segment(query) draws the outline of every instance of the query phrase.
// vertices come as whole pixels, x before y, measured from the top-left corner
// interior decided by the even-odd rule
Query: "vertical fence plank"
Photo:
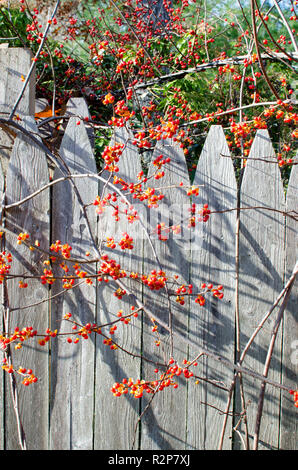
[[[19,386],[19,409],[26,436],[27,446],[30,450],[47,449],[48,413],[48,353],[47,348],[40,347],[37,342],[25,342],[21,350],[15,351],[12,347],[12,358],[15,369],[20,366],[32,369],[34,374],[39,378],[39,382],[28,387]],[[42,249],[48,250],[49,228],[49,191],[46,190],[24,204],[13,208],[6,213],[6,227],[16,235],[6,234],[6,250],[12,253],[13,259],[11,273],[16,274],[26,274],[40,277],[43,267],[44,254],[37,250],[31,251],[25,246],[16,244],[17,236],[21,232],[27,232],[33,245],[37,239]],[[48,183],[49,178],[46,158],[44,153],[24,135],[19,134],[15,141],[8,169],[6,181],[6,203],[11,204],[29,195],[44,185]],[[47,302],[34,306],[35,303],[48,298],[48,288],[40,283],[40,279],[24,279],[28,284],[28,289],[19,289],[19,282],[23,278],[16,278],[7,281],[7,288],[10,310],[9,332],[13,332],[15,327],[23,328],[31,326],[43,335],[48,325],[48,306]],[[15,418],[11,402],[9,381],[6,377],[5,428],[6,448],[11,449],[18,449],[18,437]],[[33,118],[24,118],[23,125],[33,134],[38,132]],[[13,311],[14,309],[32,305],[32,307]],[[22,382],[17,376],[17,383]]]
[[[29,49],[19,48],[7,48],[0,50],[0,113],[10,113],[13,106],[23,86],[23,79],[28,72],[31,66],[32,53]],[[16,113],[23,115],[30,115],[34,114],[35,100],[35,79],[33,74],[29,84],[24,93],[18,109]]]
[[[4,395],[5,397],[4,390],[4,371],[1,370],[0,373],[0,450],[4,450],[4,412],[5,406]],[[4,296],[4,284],[0,284],[0,289],[1,321],[0,326],[1,332],[4,331],[4,310],[3,306]],[[0,201],[3,202],[4,186],[4,177],[2,169],[1,160],[0,163]],[[4,244],[4,237],[1,237],[1,251],[3,251],[5,247]],[[1,208],[1,223],[4,223],[2,218],[4,214],[3,214]]]
[[[158,207],[148,210],[148,228],[155,254],[148,240],[144,239],[144,274],[149,275],[153,270],[164,271],[168,279],[167,288],[176,289],[174,275],[180,275],[176,283],[189,285],[189,234],[185,227],[184,219],[189,217],[190,204],[186,189],[189,185],[189,176],[183,152],[171,139],[158,142],[154,151],[148,173],[148,188],[163,188],[157,192],[165,195],[164,199],[160,201]],[[142,419],[141,449],[184,449],[186,436],[186,409],[187,385],[181,377],[176,377],[180,387],[176,390],[172,386],[157,393]],[[158,325],[158,335],[152,331],[153,324],[146,315],[144,323],[143,350],[145,355],[160,363],[168,361],[173,354],[175,360],[182,366],[182,361],[187,358],[187,347],[181,340],[173,335],[173,352],[172,354],[171,335],[162,327]],[[178,331],[185,336],[187,335],[188,315],[187,300],[183,306],[175,301],[176,295],[169,298],[165,288],[154,292],[145,286],[144,291],[144,303],[165,322],[173,325],[173,332]],[[159,155],[172,160],[164,166],[165,176],[161,179],[155,180],[153,176],[157,169],[152,163]],[[143,362],[143,380],[157,380],[166,369],[161,367],[158,374],[154,373],[154,366]],[[165,229],[170,225],[181,225],[181,233],[161,231],[161,235],[168,240],[160,241],[157,236],[156,229],[158,223],[165,224]],[[142,411],[148,405],[151,395],[147,395],[142,398]],[[155,342],[160,339],[161,343],[158,348]],[[185,187],[178,187],[181,181]]]
[[[283,187],[280,172],[270,138],[267,130],[259,130],[254,140],[245,170],[241,188],[240,201],[241,208],[257,206],[261,209],[242,210],[240,214],[240,243],[239,252],[240,262],[239,299],[241,323],[241,346],[244,346],[261,319],[270,307],[283,286],[284,260],[284,217],[280,213],[264,209],[261,207],[279,210],[284,210],[285,206]],[[279,411],[279,404],[280,394],[278,390],[268,390],[265,400],[261,428],[259,449],[276,449],[278,445]],[[276,314],[266,322],[246,357],[244,364],[257,372],[262,374]],[[253,379],[244,376],[244,391],[247,404],[248,426],[250,437],[254,434],[257,406],[260,388]],[[277,382],[281,380],[281,329],[280,329],[271,364],[269,377]]]
[[[81,339],[78,344],[68,344],[65,336],[60,336],[52,345],[51,382],[50,439],[52,449],[92,449],[93,437],[94,364],[94,337],[86,341]],[[52,243],[59,239],[62,244],[69,244],[72,248],[71,257],[78,260],[87,259],[85,253],[90,250],[91,242],[85,222],[82,209],[70,181],[65,181],[55,185],[53,189],[52,222]],[[96,302],[95,280],[92,285],[88,285],[83,281],[75,280],[76,288],[66,290],[52,301],[52,329],[57,329],[61,333],[72,332],[72,324],[62,320],[65,313],[72,312],[72,319],[83,325],[89,322],[93,323],[95,318]],[[96,167],[90,143],[83,123],[76,125],[77,119],[71,117],[61,144],[60,153],[71,174],[96,173]],[[96,179],[77,178],[73,180],[84,204],[89,204],[95,199],[98,185]],[[87,208],[89,221],[92,232],[96,233],[96,218],[93,206]],[[86,271],[88,275],[95,275],[95,264],[79,264],[81,270]],[[51,294],[56,295],[63,290],[61,281],[57,280],[52,287]],[[55,275],[64,276],[64,272],[56,262]],[[74,263],[67,263],[69,267],[69,275],[75,275]],[[61,177],[61,171],[57,169],[54,175],[54,179]]]
[[[291,295],[284,315],[283,346],[282,380],[285,385],[293,388],[293,390],[297,389],[298,363],[298,327],[297,314],[298,296],[297,289],[298,285],[297,278],[292,288]],[[292,396],[286,392],[282,392],[281,411],[280,448],[284,450],[297,450],[298,438],[298,424],[297,415]],[[297,244],[298,234],[297,221],[287,216],[286,221],[286,281],[291,274],[296,262],[298,253]],[[292,168],[288,186],[286,202],[287,206],[287,212],[293,211],[297,211],[298,205],[298,166],[296,165]]]
[[[120,350],[112,351],[109,346],[103,344],[104,337],[97,336],[96,359],[96,388],[94,449],[130,449],[134,438],[134,430],[138,415],[139,402],[130,394],[116,397],[109,391],[115,382],[120,382],[125,378],[139,379],[140,373],[140,366],[142,319],[141,312],[138,318],[132,317],[130,324],[126,325],[120,322],[113,337],[109,335],[109,328],[103,328],[102,332],[112,339],[128,352],[139,355],[134,357]],[[142,232],[138,220],[131,225],[123,212],[129,207],[121,199],[114,203],[118,206],[120,220],[116,221],[112,214],[114,207],[106,207],[104,213],[99,215],[98,230],[99,245],[105,254],[116,261],[128,274],[128,279],[123,279],[124,283],[131,289],[137,297],[141,298],[142,290],[138,283],[129,279],[129,272],[142,272]],[[131,312],[131,301],[125,295],[121,300],[114,296],[117,286],[111,279],[108,284],[100,283],[98,290],[98,311],[97,324],[104,324],[117,320],[117,312],[123,309],[123,317]],[[109,145],[126,144],[118,165],[119,171],[114,175],[129,183],[138,183],[137,175],[141,170],[140,159],[137,148],[132,145],[127,131],[123,129],[117,129]],[[133,238],[133,249],[122,251],[118,244],[122,237],[124,232]],[[102,183],[99,194],[103,197],[114,192],[112,188]],[[113,237],[116,244],[115,249],[107,248],[107,237]],[[113,176],[106,171],[102,174],[113,183]],[[133,203],[133,210],[138,210],[137,204]],[[136,446],[139,441],[136,437]],[[133,200],[128,196],[129,202]]]
[[[221,284],[224,288],[224,298],[220,300],[206,294],[206,304],[201,307],[192,300],[189,330],[189,337],[200,346],[224,357],[234,362],[234,312],[235,264],[235,245],[236,211],[228,210],[237,208],[237,188],[232,161],[229,157],[229,149],[221,126],[212,126],[209,132],[198,163],[194,180],[194,184],[199,186],[200,194],[193,199],[200,209],[206,203],[211,211],[228,211],[221,213],[213,213],[207,222],[197,222],[196,235],[192,238],[191,251],[192,255],[191,274],[191,282],[199,291],[202,283],[211,283],[216,287]],[[188,401],[188,448],[193,449],[217,449],[224,416],[217,410],[224,410],[227,402],[227,392],[207,382],[201,381],[198,386],[190,382]],[[200,358],[197,374],[221,385],[230,383],[233,373],[209,358]],[[231,448],[231,419],[229,419],[223,448],[227,449]]]
[[[32,51],[21,48],[7,48],[5,49],[0,49],[0,116],[7,118],[23,86],[22,76],[25,78],[32,64]],[[21,115],[33,115],[35,103],[35,78],[33,74],[20,102],[17,113]],[[13,135],[0,128],[0,156],[2,163],[4,173],[6,174],[9,159],[14,140]]]

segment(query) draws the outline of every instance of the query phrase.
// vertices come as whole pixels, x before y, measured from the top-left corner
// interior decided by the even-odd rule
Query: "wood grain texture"
[[[152,270],[164,271],[168,279],[167,284],[168,288],[175,288],[174,275],[179,275],[178,284],[189,284],[189,258],[190,254],[189,233],[187,229],[190,205],[189,198],[186,193],[189,185],[189,177],[183,151],[172,140],[168,139],[158,142],[152,157],[152,162],[149,167],[147,188],[163,188],[157,193],[162,193],[165,197],[159,204],[157,208],[151,208],[148,212],[147,224],[154,251],[148,240],[144,239],[144,273],[149,276]],[[187,386],[185,380],[177,377],[179,387],[176,391],[172,386],[157,393],[142,420],[141,435],[141,449],[184,449],[186,437],[186,402]],[[171,342],[171,335],[162,327],[158,326],[158,335],[152,332],[152,321],[146,316],[144,323],[143,348],[145,355],[160,363],[167,363],[172,355],[181,367],[183,359],[187,359],[187,347],[177,337],[173,336],[173,349]],[[187,335],[188,315],[188,305],[187,298],[183,306],[175,301],[176,295],[169,298],[165,289],[154,291],[145,286],[144,291],[144,303],[165,322],[173,327],[173,332],[178,331],[185,336]],[[152,163],[159,155],[172,160],[163,167],[165,174],[162,179],[155,180],[154,175],[157,169]],[[173,224],[181,226],[181,233],[162,231],[161,236],[166,237],[166,241],[160,241],[157,236],[156,229],[158,223],[165,224],[165,228]],[[159,374],[154,373],[154,366],[143,363],[143,379],[148,380],[158,379],[166,368],[159,368]],[[143,411],[151,397],[146,395],[142,400]],[[154,342],[160,339],[161,343],[158,348]],[[184,187],[179,187],[180,182],[184,182]]]
[[[141,367],[140,357],[134,358],[119,349],[112,352],[108,346],[103,344],[104,337],[98,336],[96,346],[96,392],[94,449],[130,449],[134,438],[134,430],[138,415],[139,401],[130,394],[119,397],[114,397],[110,390],[114,383],[130,377],[135,380],[140,377]],[[99,245],[104,253],[119,263],[121,268],[129,272],[142,272],[142,232],[139,222],[129,223],[124,211],[138,210],[138,205],[128,196],[129,200],[133,207],[129,208],[125,202],[120,199],[113,204],[118,204],[120,219],[118,223],[113,216],[114,208],[106,208],[103,214],[99,215],[98,226],[98,235]],[[111,279],[108,284],[100,283],[98,290],[98,303],[97,324],[105,324],[117,319],[117,313],[121,308],[124,315],[131,313],[132,301],[125,295],[121,300],[113,295],[117,287]],[[115,175],[129,183],[137,182],[137,175],[141,170],[140,159],[137,148],[132,145],[130,139],[131,137],[125,129],[117,129],[109,145],[123,142],[126,146],[118,164],[119,172]],[[132,318],[129,325],[118,323],[117,330],[112,338],[122,347],[134,354],[141,355],[142,314],[140,313],[138,318]],[[118,244],[124,232],[133,238],[133,250],[121,250]],[[141,299],[142,295],[142,289],[136,281],[124,278],[123,282]],[[102,196],[111,193],[114,189],[101,184],[99,194]],[[116,249],[109,249],[106,245],[107,237],[115,237]],[[108,328],[103,328],[103,333],[110,337]],[[112,175],[106,171],[103,175],[107,178]],[[109,180],[113,181],[113,175]]]
[[[297,278],[291,290],[291,296],[286,310],[284,314],[283,343],[282,380],[285,385],[293,389],[297,389],[298,363],[298,322],[297,315],[298,311],[297,307],[298,303],[298,282]],[[289,450],[297,450],[298,440],[298,429],[297,412],[293,402],[293,397],[286,392],[282,392],[281,411],[280,444],[280,449]],[[286,221],[286,271],[285,282],[291,274],[298,256],[298,232],[297,221],[296,221],[287,216]],[[287,211],[297,211],[298,205],[298,168],[296,164],[292,168],[287,191],[286,204]]]
[[[90,336],[88,340],[81,339],[78,344],[68,344],[65,336],[61,336],[52,344],[51,369],[50,447],[57,450],[78,449],[92,449],[93,433],[94,373],[94,338]],[[82,209],[70,181],[66,181],[53,186],[52,225],[52,241],[60,240],[62,244],[68,243],[72,247],[71,256],[76,259],[87,259],[85,254],[92,246]],[[71,312],[73,320],[82,325],[95,320],[96,300],[96,292],[95,283],[93,278],[93,285],[88,285],[83,281],[79,286],[69,290],[65,289],[63,294],[53,299],[51,315],[52,329],[57,329],[61,333],[72,332],[72,325],[62,320],[65,313]],[[60,154],[70,173],[71,174],[96,172],[96,167],[90,143],[83,123],[77,127],[76,118],[71,118],[69,122],[61,144]],[[84,204],[92,203],[96,197],[98,186],[96,179],[84,179],[73,180],[76,187]],[[90,227],[94,235],[96,231],[96,216],[93,205],[87,209]],[[81,264],[80,269],[87,272],[87,276],[96,274],[94,264],[87,265]],[[57,280],[52,287],[51,294],[55,295],[63,290],[61,281]],[[74,263],[68,263],[70,275],[75,273]],[[55,270],[56,275],[64,275],[63,270],[56,265]],[[61,177],[61,171],[57,169],[54,175],[54,179]],[[76,279],[75,284],[80,283]]]
[[[0,450],[4,450],[4,398],[5,394],[4,389],[4,371],[1,370],[0,373]],[[4,326],[3,322],[4,314],[4,303],[3,305],[4,297],[4,284],[0,284],[0,301],[1,321],[0,325],[1,331],[4,331]],[[4,185],[5,181],[2,169],[1,160],[0,162],[0,201],[4,200],[3,199],[4,189]],[[1,252],[5,249],[4,241],[4,237],[2,237],[1,242]]]
[[[39,379],[38,383],[25,387],[20,384],[20,377],[16,378],[19,385],[19,403],[21,419],[24,427],[28,450],[47,449],[48,413],[48,348],[39,346],[36,340],[31,340],[24,344],[21,350],[12,350],[12,358],[15,369],[19,366],[30,368]],[[6,250],[12,253],[13,259],[11,273],[16,274],[42,275],[44,254],[37,250],[31,251],[25,245],[16,245],[16,237],[21,232],[28,232],[33,245],[36,239],[40,242],[41,248],[48,250],[49,230],[49,212],[50,206],[49,191],[44,191],[37,196],[21,206],[13,208],[6,213],[6,227],[16,235],[6,234]],[[25,136],[19,134],[15,141],[8,169],[6,181],[6,203],[10,204],[24,198],[49,182],[48,169],[45,154]],[[48,288],[41,284],[40,279],[28,279],[28,289],[19,289],[21,277],[7,281],[9,305],[11,309],[30,305],[48,297]],[[31,326],[41,334],[44,334],[46,329],[49,325],[48,310],[48,304],[44,303],[37,306],[10,312],[9,330],[13,331],[17,326],[21,329],[27,326]],[[16,423],[11,403],[9,385],[6,389],[5,436],[7,449],[18,449]],[[37,133],[37,129],[33,118],[29,117],[23,120],[24,127],[32,132]]]
[[[7,118],[23,86],[22,76],[25,77],[30,68],[32,55],[31,51],[21,48],[8,48],[4,49],[0,49],[0,116]],[[35,78],[33,73],[28,86],[24,92],[23,98],[20,102],[17,112],[21,116],[34,115],[35,97]],[[13,136],[5,131],[3,128],[0,128],[0,157],[4,173],[6,174],[8,164],[14,140]]]
[[[242,210],[240,214],[240,245],[239,249],[240,263],[239,301],[240,309],[241,339],[241,346],[244,346],[262,318],[269,309],[283,286],[284,266],[284,217],[279,213],[262,209]],[[259,130],[253,143],[245,170],[241,188],[240,201],[241,207],[261,206],[279,210],[285,210],[285,197],[280,172],[270,138],[267,130]],[[267,391],[265,399],[260,435],[260,449],[278,449],[278,425],[280,392],[276,389]],[[268,320],[256,338],[243,364],[262,374],[276,314],[276,310],[274,315]],[[247,411],[248,416],[249,434],[253,436],[256,417],[256,405],[259,395],[259,388],[255,381],[244,377],[244,387],[246,402],[250,402]],[[269,374],[270,378],[278,382],[281,380],[281,329],[276,342]],[[272,161],[272,163],[252,159],[261,157]]]
[[[32,53],[29,49],[17,48],[0,49],[0,113],[10,113],[11,110],[23,86],[23,79],[27,74],[31,66]],[[29,85],[24,92],[23,96],[18,108],[17,113],[21,115],[34,115],[35,99],[35,78],[33,73]]]
[[[191,281],[199,292],[202,283],[212,283],[215,287],[221,284],[224,288],[224,298],[220,300],[207,294],[205,306],[201,307],[192,300],[190,310],[189,337],[200,346],[224,357],[234,362],[234,332],[235,286],[235,249],[236,211],[211,214],[207,222],[197,222],[191,246],[192,261],[191,268]],[[220,126],[212,126],[209,132],[200,156],[193,184],[200,186],[200,194],[192,199],[197,205],[198,211],[207,203],[211,211],[223,211],[237,207],[237,189],[232,160],[221,155],[229,156],[229,151],[223,130]],[[217,410],[225,410],[228,393],[202,380],[199,385],[189,383],[188,408],[188,448],[193,449],[218,449],[219,434],[224,416]],[[205,377],[222,385],[231,382],[232,372],[228,370],[209,358],[200,358],[196,373],[200,376]],[[231,449],[231,422],[229,418],[226,437],[223,448]]]

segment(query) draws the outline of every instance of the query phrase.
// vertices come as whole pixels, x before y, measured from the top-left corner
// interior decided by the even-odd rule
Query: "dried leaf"
[[[52,107],[50,106],[46,106],[46,107],[43,111],[36,113],[35,114],[35,119],[46,118],[52,117],[53,115],[52,111]],[[62,109],[56,109],[55,112],[55,116],[57,116],[60,114],[61,110]]]

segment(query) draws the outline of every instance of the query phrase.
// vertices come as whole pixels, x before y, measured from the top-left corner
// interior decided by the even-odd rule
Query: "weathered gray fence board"
[[[241,189],[240,202],[242,208],[260,206],[260,209],[242,210],[240,214],[240,245],[239,249],[240,265],[239,298],[241,334],[242,349],[264,315],[269,309],[283,286],[284,260],[284,216],[277,212],[261,209],[265,207],[284,211],[285,205],[283,187],[280,172],[269,135],[267,130],[259,130],[253,143],[244,173]],[[260,436],[260,449],[278,449],[278,423],[280,391],[268,389],[265,401]],[[276,313],[266,322],[246,357],[244,364],[259,373],[263,373],[264,366],[275,317]],[[254,434],[256,415],[256,410],[260,389],[259,385],[252,379],[244,376],[244,391],[247,404],[248,423],[250,437]],[[271,363],[270,378],[278,382],[281,378],[281,330],[276,341],[274,355]],[[273,163],[258,160],[253,160],[259,158],[268,160]]]
[[[144,272],[147,276],[154,270],[164,270],[168,278],[167,286],[172,289],[177,287],[173,282],[173,276],[179,275],[178,284],[188,284],[189,278],[189,237],[187,232],[178,234],[161,232],[162,236],[168,237],[167,242],[160,241],[154,232],[158,223],[164,223],[165,227],[178,224],[185,228],[181,221],[189,216],[188,210],[190,205],[186,190],[189,185],[189,177],[183,152],[178,145],[169,139],[158,143],[154,151],[148,173],[148,177],[154,174],[157,168],[153,166],[154,159],[162,154],[164,158],[171,157],[171,162],[166,164],[164,169],[165,175],[161,180],[148,179],[147,187],[162,187],[161,192],[166,197],[159,203],[159,207],[148,210],[148,228],[151,233],[151,238],[155,251],[156,257],[147,239],[144,240]],[[186,401],[187,387],[184,379],[176,377],[180,387],[176,390],[170,387],[157,394],[142,420],[141,449],[184,449],[186,436]],[[169,302],[166,290],[152,291],[145,286],[144,291],[144,303],[155,313],[168,324],[172,322],[173,330],[186,335],[188,319],[187,299],[184,306],[175,302],[175,296],[171,297]],[[162,343],[158,348],[154,342],[160,338],[152,330],[153,323],[146,317],[144,323],[143,349],[145,355],[161,362],[168,361],[171,356],[171,335],[162,327],[158,325],[158,332]],[[174,358],[179,361],[179,366],[182,366],[182,360],[187,358],[187,347],[174,335],[173,340]],[[154,374],[154,367],[143,362],[143,375],[146,380],[158,379],[165,370],[161,368],[158,374]],[[144,410],[152,395],[146,395],[142,400],[142,410]],[[179,182],[183,182],[185,187],[179,187]]]
[[[283,383],[295,390],[297,387],[298,365],[298,326],[297,315],[298,311],[297,307],[298,303],[298,285],[296,280],[292,288],[291,294],[287,308],[284,315],[283,344],[282,379]],[[298,438],[298,427],[297,412],[294,406],[293,398],[288,392],[282,392],[281,411],[280,448],[287,450],[297,450]],[[298,234],[297,221],[296,221],[287,216],[286,221],[286,275],[285,280],[287,280],[291,274],[296,262],[298,253]],[[287,211],[297,211],[298,205],[298,166],[296,165],[292,168],[287,191],[286,203]]]
[[[0,116],[7,117],[11,111],[14,104],[23,86],[22,76],[25,78],[32,64],[32,54],[30,50],[26,50],[22,48],[8,48],[4,49],[0,49]],[[34,115],[35,88],[35,78],[33,74],[20,102],[17,114],[24,115]],[[4,173],[6,173],[12,146],[14,140],[13,135],[0,128],[0,155]]]
[[[191,282],[200,292],[201,282],[211,283],[216,287],[221,284],[224,288],[224,298],[220,300],[206,294],[206,303],[202,308],[192,300],[190,312],[189,337],[200,346],[225,357],[230,361],[234,361],[234,317],[235,301],[234,296],[235,274],[235,249],[236,211],[221,213],[213,213],[207,222],[197,222],[192,239],[191,250],[192,257],[191,274]],[[194,180],[194,184],[199,186],[200,190],[199,195],[193,199],[199,209],[206,203],[211,211],[223,211],[237,208],[237,188],[232,161],[229,157],[229,149],[221,126],[212,126],[209,132],[198,163]],[[201,381],[199,385],[189,383],[188,410],[189,421],[188,430],[188,447],[195,449],[216,449],[218,445],[220,432],[224,417],[218,410],[224,410],[227,402],[227,392],[205,382]],[[219,383],[229,385],[233,373],[209,358],[200,358],[197,374]],[[227,449],[231,448],[231,419],[229,419],[225,442],[223,448]],[[196,351],[192,351],[193,357]]]
[[[4,371],[1,370],[0,373],[0,450],[4,450],[4,405],[3,407],[4,401]],[[4,329],[3,315],[4,313],[3,307],[4,293],[4,286],[3,283],[0,287],[0,292],[1,314],[1,321],[0,326],[2,332]],[[4,176],[3,174],[1,160],[0,161],[0,200],[3,201],[4,187]],[[4,244],[4,237],[2,237],[1,242],[1,251],[3,251],[5,247]]]
[[[94,371],[94,339],[85,340],[81,339],[78,344],[67,344],[65,336],[61,336],[52,344],[51,369],[50,439],[52,449],[92,449],[93,433]],[[52,226],[52,242],[59,240],[72,246],[71,257],[77,259],[86,259],[85,253],[90,250],[91,242],[81,206],[69,180],[57,184],[53,187]],[[96,301],[96,293],[95,282],[90,286],[83,282],[72,290],[67,290],[52,301],[52,330],[57,328],[60,333],[72,332],[72,325],[65,321],[61,321],[65,313],[72,312],[72,319],[84,326],[87,322],[93,323],[95,319]],[[96,173],[96,167],[90,143],[83,122],[78,127],[76,118],[71,118],[61,144],[60,153],[71,174]],[[75,178],[74,183],[84,204],[92,203],[96,197],[98,184],[96,179]],[[88,210],[89,224],[94,235],[96,231],[96,215],[92,205]],[[87,271],[87,276],[96,274],[94,264],[86,265],[78,263],[83,271]],[[50,294],[55,295],[63,290],[61,281],[57,280],[53,286]],[[56,266],[55,272],[63,277],[64,271]],[[54,179],[61,177],[61,171],[57,169],[54,175]],[[71,262],[68,275],[75,274]]]
[[[10,113],[13,106],[23,86],[23,80],[26,76],[32,64],[32,54],[29,49],[17,48],[0,49],[0,113]],[[33,75],[25,91],[18,108],[17,113],[21,115],[34,115],[35,97],[35,80]]]
[[[48,347],[40,347],[37,342],[31,340],[27,345],[26,341],[21,350],[15,351],[12,346],[12,357],[14,368],[22,367],[31,368],[34,374],[39,378],[39,382],[28,387],[19,386],[19,401],[20,413],[26,436],[27,446],[31,449],[47,449],[48,415]],[[13,259],[11,272],[17,274],[22,273],[37,276],[42,275],[44,254],[37,250],[31,251],[25,246],[16,244],[17,236],[21,232],[27,232],[33,245],[36,239],[40,242],[40,247],[47,250],[49,235],[49,191],[46,190],[24,204],[9,210],[6,214],[6,227],[16,235],[6,234],[6,250],[12,253]],[[7,204],[13,203],[29,195],[47,183],[49,179],[46,158],[44,153],[24,135],[20,134],[15,141],[8,169],[6,181],[6,200]],[[7,285],[9,304],[11,309],[28,306],[48,297],[48,290],[38,278],[28,280],[28,289],[19,289],[19,282],[22,278],[7,280]],[[42,335],[48,326],[48,303],[47,302],[22,310],[10,311],[9,331],[12,332],[17,325],[20,329],[26,326],[31,326]],[[19,449],[16,422],[11,401],[9,383],[6,388],[5,415],[6,449]],[[38,132],[33,118],[29,117],[22,122],[26,129],[33,133]],[[17,376],[17,382],[22,381]]]
[[[125,378],[131,378],[135,380],[140,377],[141,366],[139,357],[133,357],[120,350],[112,351],[108,345],[103,344],[104,337],[97,335],[96,344],[96,391],[94,449],[130,449],[134,438],[134,430],[138,415],[139,401],[130,394],[119,397],[114,397],[110,390],[115,382],[120,382]],[[112,215],[114,208],[106,208],[103,214],[99,215],[98,230],[99,245],[110,258],[116,260],[127,273],[134,272],[142,272],[142,243],[140,223],[137,221],[130,225],[124,213],[120,213],[129,208],[125,202],[118,200],[119,213],[120,219],[117,223]],[[98,290],[98,307],[97,324],[104,324],[117,320],[117,313],[121,308],[124,316],[130,313],[131,302],[125,295],[121,300],[113,295],[118,287],[111,279],[108,284],[100,283]],[[131,136],[124,130],[119,129],[109,144],[122,143],[127,144],[118,164],[119,171],[116,176],[129,183],[138,183],[137,174],[142,170],[138,150],[128,140]],[[138,313],[140,317],[131,319],[131,324],[126,325],[121,322],[117,323],[117,329],[113,337],[109,333],[109,328],[103,328],[102,332],[128,351],[140,357],[141,349],[142,313]],[[133,250],[121,250],[118,244],[122,237],[124,232],[133,238]],[[128,279],[123,282],[132,290],[134,294],[141,298],[142,290],[139,284]],[[99,193],[101,197],[114,192],[112,188],[101,184]],[[107,248],[106,243],[108,237],[113,237],[116,244],[116,249]],[[128,199],[131,204],[132,200],[129,195]],[[104,176],[109,176],[107,171]],[[109,180],[113,182],[113,177]]]

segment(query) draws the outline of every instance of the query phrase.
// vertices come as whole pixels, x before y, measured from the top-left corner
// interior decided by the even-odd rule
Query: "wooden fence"
[[[123,348],[135,353],[137,357],[109,349],[98,334],[76,344],[68,344],[65,336],[59,336],[43,347],[36,342],[26,343],[20,351],[12,351],[14,366],[29,366],[39,378],[38,383],[28,387],[18,386],[18,404],[28,449],[130,449],[135,438],[135,448],[172,450],[217,449],[228,399],[228,389],[233,379],[234,370],[214,357],[219,355],[232,363],[236,362],[235,311],[239,311],[241,351],[253,332],[272,305],[291,274],[297,257],[297,222],[285,215],[285,211],[297,210],[297,165],[293,166],[286,195],[268,131],[258,131],[252,146],[239,192],[223,129],[219,126],[211,126],[197,166],[194,183],[200,186],[200,194],[193,199],[200,206],[206,202],[213,213],[207,222],[197,227],[196,237],[185,226],[182,234],[170,234],[167,242],[160,242],[154,235],[149,242],[139,221],[132,225],[122,216],[117,224],[108,210],[98,217],[91,203],[106,188],[95,178],[75,178],[75,185],[88,214],[92,235],[99,243],[109,235],[118,239],[123,232],[133,233],[135,249],[128,254],[116,249],[111,254],[127,270],[147,273],[160,267],[155,257],[169,276],[178,275],[183,282],[201,286],[201,281],[224,285],[224,299],[207,298],[204,308],[190,300],[183,306],[171,300],[175,331],[181,334],[174,338],[175,359],[193,358],[201,349],[210,351],[214,355],[201,357],[195,370],[201,381],[178,379],[180,387],[157,393],[149,407],[150,395],[138,400],[131,396],[113,397],[109,387],[126,377],[154,378],[153,366],[140,356],[161,362],[164,354],[155,344],[156,338],[146,317],[134,319],[133,325],[118,327],[115,337]],[[5,212],[2,222],[6,229],[5,249],[13,254],[12,273],[39,274],[44,258],[39,251],[16,245],[16,233],[27,231],[32,240],[38,240],[42,249],[49,251],[49,243],[59,240],[72,246],[72,256],[82,258],[92,244],[80,203],[70,181],[63,181],[41,192],[34,198]],[[31,325],[41,333],[49,327],[65,334],[72,329],[61,317],[69,311],[78,322],[104,324],[114,320],[120,307],[128,314],[130,302],[115,298],[112,282],[104,286],[82,284],[61,294],[62,284],[44,285],[37,279],[29,280],[27,289],[19,289],[19,278],[7,281],[11,328]],[[2,162],[5,169],[0,179],[2,195],[5,190],[5,204],[9,205],[24,198],[48,183],[50,176],[55,180],[61,176],[60,170],[51,171],[45,152],[22,133],[16,133],[7,164]],[[150,186],[166,186],[165,198],[157,209],[142,213],[141,221],[153,231],[158,221],[177,220],[191,207],[184,187],[191,185],[183,151],[169,139],[157,145],[152,158],[162,154],[171,158],[162,180],[150,180]],[[297,412],[289,392],[267,384],[258,449],[297,449]],[[275,346],[268,379],[297,389],[298,352],[297,282],[292,291]],[[97,173],[92,144],[82,119],[77,126],[78,116],[82,118],[82,99],[71,101],[73,117],[69,119],[59,153],[72,174]],[[17,423],[11,399],[10,382],[6,373],[0,376],[0,448],[19,449]],[[262,376],[274,324],[278,311],[274,311],[257,336],[242,365]],[[227,420],[223,449],[240,449],[245,435],[241,414],[241,395],[238,387]],[[127,279],[127,284],[149,309],[167,323],[169,310],[168,297],[164,291],[153,292]],[[242,374],[250,444],[253,437],[261,381],[248,374]],[[133,183],[141,167],[140,156],[136,147],[128,143],[119,163],[119,176]],[[22,124],[32,135],[39,136],[34,116],[24,116]],[[168,354],[171,346],[167,329],[158,328]],[[118,142],[126,142],[129,135],[123,130],[118,130],[113,138]],[[144,411],[144,415],[135,434],[138,416]],[[187,337],[197,347],[190,347],[181,336]],[[87,272],[96,275],[96,265]],[[2,101],[9,102],[2,89]],[[182,180],[185,186],[173,190]],[[238,226],[237,210],[241,206]],[[10,91],[9,104],[14,101]]]

